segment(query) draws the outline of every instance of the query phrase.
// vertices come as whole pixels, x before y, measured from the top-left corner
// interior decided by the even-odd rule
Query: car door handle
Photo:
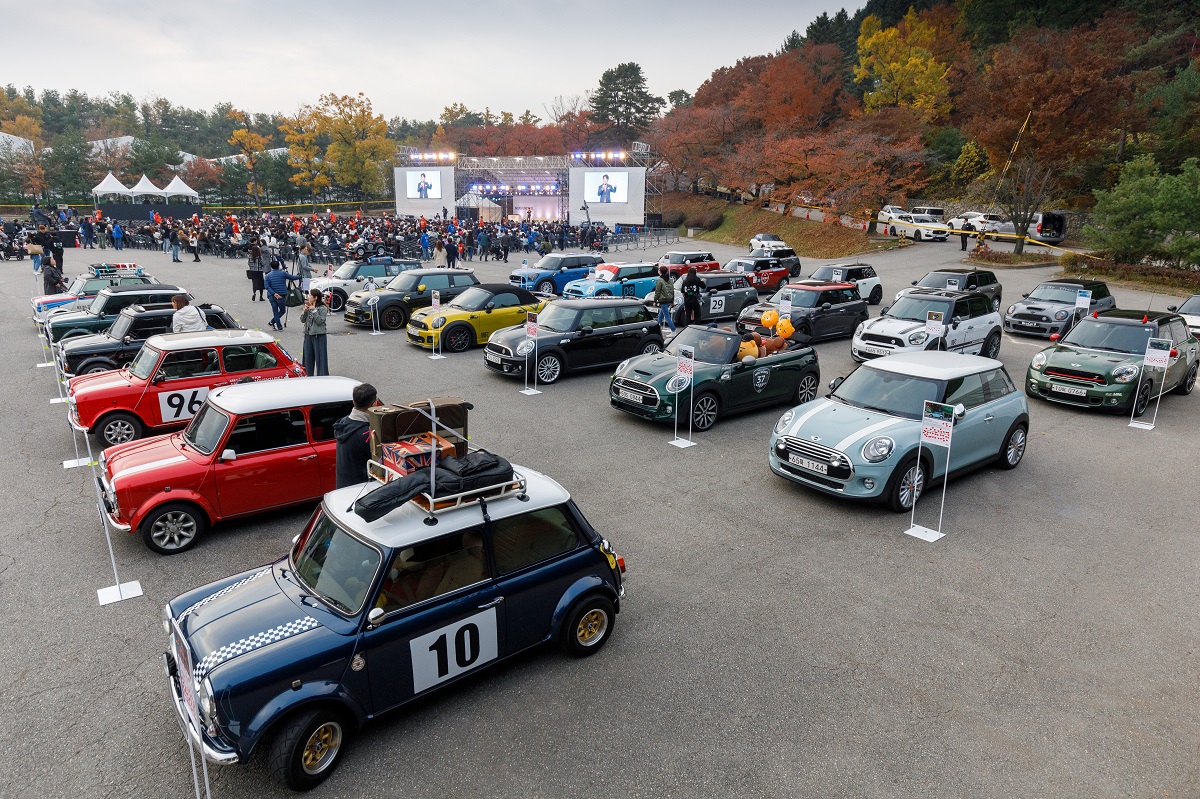
[[[480,609],[485,609],[497,606],[499,604],[504,600],[504,596],[500,596],[490,602],[477,606],[479,610]]]
[[[989,414],[984,417],[984,421],[986,422],[990,422],[991,421],[995,418],[993,414]]]
[[[299,461],[305,461],[313,459],[317,457],[317,456],[318,455],[314,454],[312,455],[304,456],[297,459]]]

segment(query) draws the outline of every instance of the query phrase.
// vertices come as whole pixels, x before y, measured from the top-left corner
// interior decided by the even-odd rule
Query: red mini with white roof
[[[314,501],[336,488],[336,443],[333,424],[352,410],[352,391],[360,382],[346,377],[309,377],[292,380],[251,383],[213,390],[185,431],[107,448],[102,456],[103,507],[111,523],[121,531],[139,531],[147,547],[161,554],[173,554],[190,549],[209,526],[227,519]]]
[[[304,370],[270,335],[258,330],[216,330],[201,332],[166,334],[149,337],[132,362],[118,371],[76,376],[68,382],[69,417],[73,427],[94,434],[106,446],[128,442],[141,437],[149,431],[160,431],[185,426],[201,407],[210,390],[239,382],[269,380],[304,376]]]

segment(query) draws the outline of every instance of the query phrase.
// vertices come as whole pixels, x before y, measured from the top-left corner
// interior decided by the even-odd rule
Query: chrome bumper
[[[239,763],[239,757],[237,751],[225,751],[213,747],[187,720],[182,698],[176,687],[176,679],[173,675],[172,668],[172,662],[168,653],[163,653],[164,669],[167,675],[173,704],[181,730],[185,738],[202,751],[205,760],[216,765],[233,765]]]

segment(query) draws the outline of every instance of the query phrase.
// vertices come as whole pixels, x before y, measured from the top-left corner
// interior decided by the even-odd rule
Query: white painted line
[[[35,368],[42,368],[54,366],[54,362],[43,362],[35,364]]]
[[[57,398],[53,398],[49,400],[49,404],[58,404],[67,402],[67,398],[63,397],[59,397]]]
[[[99,464],[90,461],[87,457],[63,461],[63,467],[65,470],[83,466],[96,465]]]

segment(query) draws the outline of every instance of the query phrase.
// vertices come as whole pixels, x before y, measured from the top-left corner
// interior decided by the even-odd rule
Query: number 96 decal
[[[497,615],[495,607],[484,611],[431,632],[410,641],[413,678],[413,693],[417,694],[442,682],[498,658]]]
[[[197,388],[174,391],[159,392],[158,397],[162,418],[165,423],[191,418],[198,412],[209,392],[209,388]]]

